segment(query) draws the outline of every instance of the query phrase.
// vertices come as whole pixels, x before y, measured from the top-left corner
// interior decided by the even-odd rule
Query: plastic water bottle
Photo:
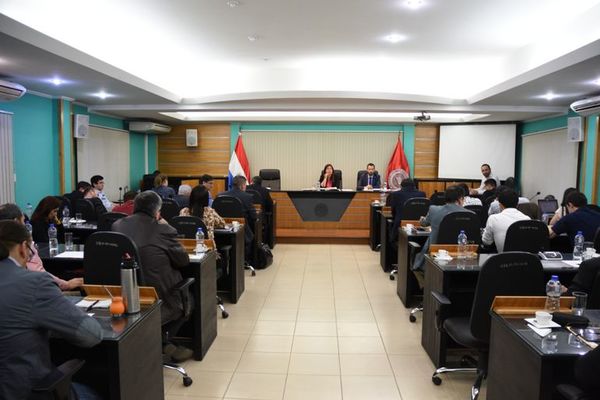
[[[387,193],[386,195],[387,189],[387,182],[384,181],[382,186],[382,190],[380,193],[380,203],[385,206],[386,200]]]
[[[33,213],[33,207],[31,203],[27,203],[26,205],[25,212],[26,216],[27,214],[28,219],[31,219],[31,217]]]
[[[552,275],[546,286],[546,294],[547,294],[545,307],[546,311],[551,312],[559,311],[560,307],[561,284],[560,283],[557,275]]]
[[[585,239],[581,231],[578,231],[574,239],[573,260],[580,261],[582,260],[582,258],[584,250],[584,245]]]
[[[467,256],[467,235],[466,235],[464,230],[461,230],[459,234],[457,239],[458,249],[458,258],[461,259],[465,259]]]
[[[30,220],[26,220],[25,222],[25,226],[30,235],[32,235],[33,228],[30,222],[28,221]]]
[[[50,224],[50,225],[48,229],[49,245],[49,250],[51,255],[54,255],[58,253],[58,247],[57,230],[54,224]]]
[[[62,217],[62,222],[63,226],[68,227],[70,219],[70,212],[68,208],[69,207],[64,207],[62,214],[63,218]]]
[[[202,228],[198,228],[195,236],[196,240],[196,254],[199,254],[204,252],[204,234]]]

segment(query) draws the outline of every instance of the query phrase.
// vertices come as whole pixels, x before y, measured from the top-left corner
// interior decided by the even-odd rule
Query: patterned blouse
[[[205,207],[204,210],[203,220],[208,230],[208,239],[214,239],[214,228],[221,228],[225,227],[225,221],[218,214],[215,210],[209,207]],[[180,210],[180,216],[190,216],[190,208],[186,207]]]

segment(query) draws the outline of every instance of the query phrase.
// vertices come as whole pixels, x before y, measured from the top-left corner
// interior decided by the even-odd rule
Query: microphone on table
[[[532,197],[528,198],[529,200],[530,201],[537,196],[540,195],[540,191],[536,192],[538,193],[535,193]]]
[[[122,200],[122,189],[124,188],[120,187],[119,188],[119,197],[118,202],[121,202]]]

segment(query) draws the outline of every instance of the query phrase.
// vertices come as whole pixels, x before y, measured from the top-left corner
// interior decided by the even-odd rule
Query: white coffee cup
[[[413,229],[414,227],[414,225],[412,224],[407,224],[405,225],[406,229]]]
[[[240,224],[238,221],[232,221],[232,225],[235,230],[237,230],[239,228]]]
[[[448,251],[444,249],[439,249],[437,253],[437,257],[442,258],[448,258],[449,256]]]
[[[540,325],[548,325],[552,320],[552,314],[549,313],[545,311],[536,311],[535,314],[535,322]]]

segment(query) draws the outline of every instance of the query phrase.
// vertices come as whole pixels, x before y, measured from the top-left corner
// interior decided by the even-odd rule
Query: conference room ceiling
[[[25,85],[29,90],[54,96],[65,96],[89,105],[91,110],[128,118],[149,118],[163,121],[232,120],[412,121],[412,116],[391,113],[416,113],[425,110],[443,122],[443,115],[458,114],[466,121],[518,121],[565,113],[572,101],[600,93],[600,0],[543,0],[508,0],[492,2],[473,0],[285,0],[184,0],[172,1],[144,0],[90,2],[66,1],[3,0],[0,4],[0,77]]]

